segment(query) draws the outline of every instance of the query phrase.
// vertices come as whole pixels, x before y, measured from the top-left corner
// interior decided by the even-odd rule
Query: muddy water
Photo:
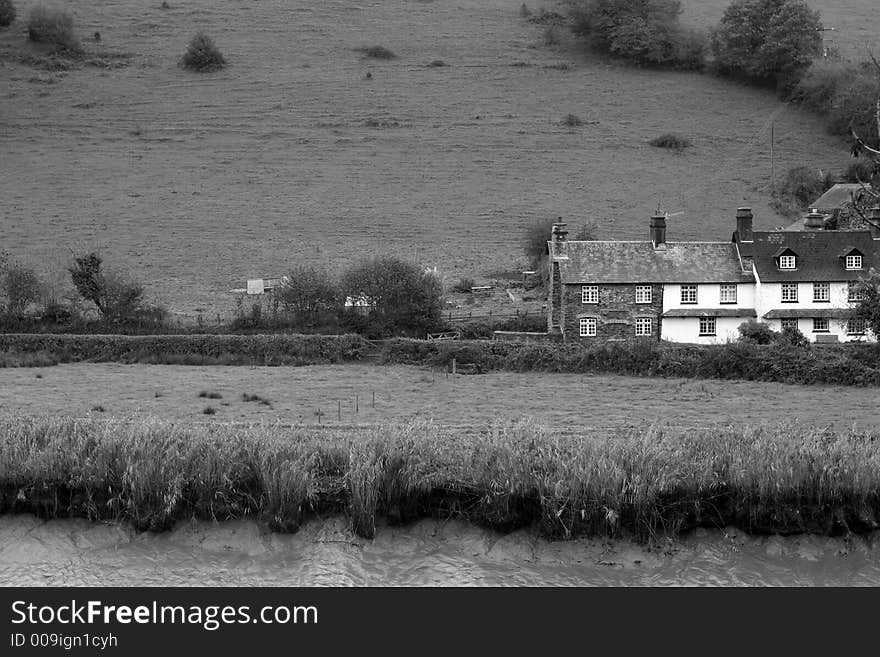
[[[179,585],[399,585],[403,586],[486,585],[550,585],[573,586],[631,585],[880,585],[880,534],[846,540],[811,536],[785,537],[752,537],[734,529],[700,532],[651,548],[626,541],[592,540],[546,542],[525,531],[502,535],[457,522],[424,521],[406,528],[381,527],[375,541],[353,537],[342,518],[311,522],[295,535],[266,534],[253,522],[187,523],[165,534],[136,533],[124,526],[73,520],[42,521],[32,516],[0,516],[0,585],[99,585],[122,586]]]

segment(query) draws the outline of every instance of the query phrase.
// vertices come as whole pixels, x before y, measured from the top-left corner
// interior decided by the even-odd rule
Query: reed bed
[[[732,427],[714,431],[674,431],[662,426],[622,430],[612,438],[552,435],[531,420],[496,424],[468,434],[427,422],[345,431],[271,425],[179,425],[159,420],[19,417],[0,420],[0,513],[30,512],[46,518],[75,517],[129,521],[139,530],[162,531],[187,518],[228,519],[255,516],[275,531],[295,531],[310,515],[346,512],[357,535],[374,537],[380,519],[395,525],[425,517],[462,518],[504,531],[530,526],[547,538],[626,535],[643,541],[696,528],[734,525],[752,533],[837,533],[874,531],[880,509],[880,442],[877,435],[781,425],[773,427]]]

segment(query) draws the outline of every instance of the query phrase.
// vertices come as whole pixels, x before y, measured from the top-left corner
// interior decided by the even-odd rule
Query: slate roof
[[[834,185],[817,199],[808,206],[817,209],[821,212],[828,212],[840,208],[847,203],[851,203],[853,194],[858,198],[862,192],[863,194],[862,185],[858,183],[839,183]]]
[[[667,242],[664,249],[655,249],[652,241],[563,241],[549,244],[551,260],[559,263],[562,284],[627,284],[672,283],[717,283],[754,282],[751,274],[742,271],[736,245],[730,242]]]
[[[752,257],[761,282],[850,281],[865,276],[872,267],[880,269],[880,240],[873,240],[869,231],[818,231],[795,232],[789,231],[757,232],[753,233],[753,242],[743,242],[739,244],[742,257]],[[778,270],[775,255],[789,248],[796,256],[796,270]],[[854,249],[863,255],[863,270],[845,270],[843,256]]]
[[[736,308],[728,307],[726,308],[713,308],[709,309],[687,308],[670,309],[662,314],[662,317],[682,318],[685,317],[756,317],[756,311],[752,308]]]
[[[802,318],[817,318],[847,319],[851,317],[853,313],[851,309],[818,308],[802,308],[798,309],[775,309],[770,311],[763,315],[763,319]]]

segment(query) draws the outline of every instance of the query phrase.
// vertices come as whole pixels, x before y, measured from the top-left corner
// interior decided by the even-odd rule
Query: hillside
[[[573,225],[596,218],[603,238],[639,238],[647,234],[647,219],[658,206],[671,213],[669,239],[725,239],[730,235],[736,206],[752,205],[759,229],[783,223],[769,208],[769,125],[775,120],[777,172],[802,163],[836,169],[846,164],[846,146],[823,133],[819,119],[780,104],[771,93],[734,85],[707,76],[646,71],[599,62],[569,45],[545,48],[541,28],[520,17],[521,0],[391,0],[368,2],[269,0],[254,2],[171,1],[167,10],[156,1],[69,2],[83,40],[100,30],[101,49],[133,55],[128,66],[54,72],[34,69],[16,61],[28,48],[23,20],[34,0],[20,1],[18,22],[0,34],[0,176],[3,249],[45,272],[54,271],[61,290],[70,248],[100,248],[109,265],[130,271],[176,313],[230,312],[234,304],[227,290],[249,277],[277,275],[296,263],[325,263],[335,269],[370,252],[396,254],[437,267],[449,280],[465,274],[478,278],[522,265],[521,229],[537,218],[563,216]],[[222,72],[197,76],[175,65],[198,28],[211,35],[232,65]],[[686,134],[695,145],[680,155],[647,146],[647,140],[670,130]],[[366,59],[355,48],[382,44],[399,55],[393,61]],[[560,124],[569,112],[585,122],[575,129]],[[426,66],[439,59],[448,66]]]

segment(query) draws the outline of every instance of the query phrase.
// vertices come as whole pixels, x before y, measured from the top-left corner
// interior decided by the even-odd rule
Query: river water
[[[264,531],[252,521],[185,523],[164,534],[138,533],[123,525],[72,520],[44,521],[29,515],[0,517],[0,585],[96,585],[119,586],[197,585],[226,586],[303,586],[320,585],[463,586],[754,585],[824,586],[829,585],[880,585],[880,533],[847,539],[811,536],[771,537],[750,536],[736,529],[701,530],[676,540],[664,540],[651,548],[624,540],[588,539],[550,543],[525,530],[503,535],[461,522],[426,520],[404,528],[380,526],[374,541],[355,537],[342,517],[309,522],[296,534],[275,534]]]

